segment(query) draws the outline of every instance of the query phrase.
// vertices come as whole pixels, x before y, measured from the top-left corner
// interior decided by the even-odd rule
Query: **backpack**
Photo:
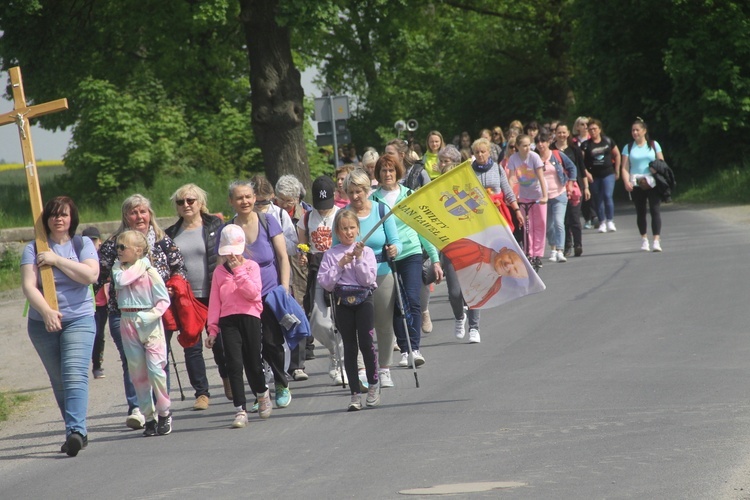
[[[421,159],[413,164],[411,168],[407,174],[404,180],[403,185],[407,187],[412,190],[416,190],[422,187],[421,177],[422,173],[425,169],[424,163]]]

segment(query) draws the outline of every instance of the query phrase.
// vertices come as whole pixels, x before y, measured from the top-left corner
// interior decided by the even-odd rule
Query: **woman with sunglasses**
[[[217,264],[217,255],[214,250],[224,221],[218,217],[208,213],[206,192],[195,184],[187,184],[178,188],[170,198],[179,218],[176,223],[165,230],[166,235],[173,239],[182,253],[187,270],[187,280],[196,299],[207,306],[209,298],[213,273]],[[195,391],[194,410],[205,410],[209,407],[210,396],[202,343],[199,339],[195,345],[184,349],[185,365],[191,385]],[[212,350],[224,386],[225,396],[231,400],[232,394],[224,358],[223,345],[219,334]],[[167,332],[169,345],[171,338],[171,332]]]
[[[125,199],[122,205],[122,220],[119,229],[99,248],[100,270],[98,281],[94,286],[94,294],[110,279],[113,266],[117,258],[117,237],[126,230],[138,231],[145,235],[150,248],[152,265],[165,283],[175,274],[186,276],[185,264],[180,250],[172,239],[159,227],[149,200],[140,194],[135,194]],[[111,288],[108,305],[110,333],[119,352],[123,368],[123,380],[128,408],[128,416],[125,424],[132,429],[143,429],[146,420],[139,409],[136,393],[129,374],[126,356],[123,347],[120,325],[121,313],[118,307],[116,293]]]

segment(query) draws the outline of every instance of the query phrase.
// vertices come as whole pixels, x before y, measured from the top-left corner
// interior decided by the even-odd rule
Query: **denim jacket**
[[[555,167],[560,183],[564,186],[567,181],[573,180],[573,181],[577,180],[577,170],[575,164],[563,153],[558,150],[553,150],[549,160],[549,162]],[[562,160],[562,165],[557,157],[558,153]]]

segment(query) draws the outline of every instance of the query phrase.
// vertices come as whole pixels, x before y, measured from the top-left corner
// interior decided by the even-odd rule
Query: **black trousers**
[[[219,325],[222,333],[227,370],[235,407],[241,407],[246,410],[246,401],[243,377],[243,367],[252,391],[256,395],[267,391],[262,362],[261,322],[259,318],[249,315],[237,314],[220,318]]]

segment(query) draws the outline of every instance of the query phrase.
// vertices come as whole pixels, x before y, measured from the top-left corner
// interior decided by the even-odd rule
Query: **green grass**
[[[189,182],[195,183],[208,192],[210,212],[230,212],[227,188],[229,181],[208,172],[198,172],[188,176],[176,175],[161,175],[150,188],[135,186],[127,191],[113,195],[110,201],[105,207],[78,204],[81,226],[95,222],[121,220],[121,202],[131,194],[140,193],[149,199],[157,216],[169,216],[175,213],[169,199],[172,193],[179,187]],[[0,170],[0,229],[19,227],[31,227],[33,223],[24,169]],[[55,196],[66,194],[61,186],[59,176],[66,172],[64,166],[53,166],[38,169],[39,180],[42,192],[43,202]]]
[[[0,291],[11,290],[20,288],[21,284],[20,261],[20,254],[11,248],[8,248],[0,257]]]
[[[676,201],[690,203],[750,204],[750,169],[729,168],[725,170],[717,171],[708,178],[700,181],[689,181],[682,183],[678,180]]]
[[[23,403],[31,400],[33,396],[0,392],[0,421],[6,421],[15,407]]]

